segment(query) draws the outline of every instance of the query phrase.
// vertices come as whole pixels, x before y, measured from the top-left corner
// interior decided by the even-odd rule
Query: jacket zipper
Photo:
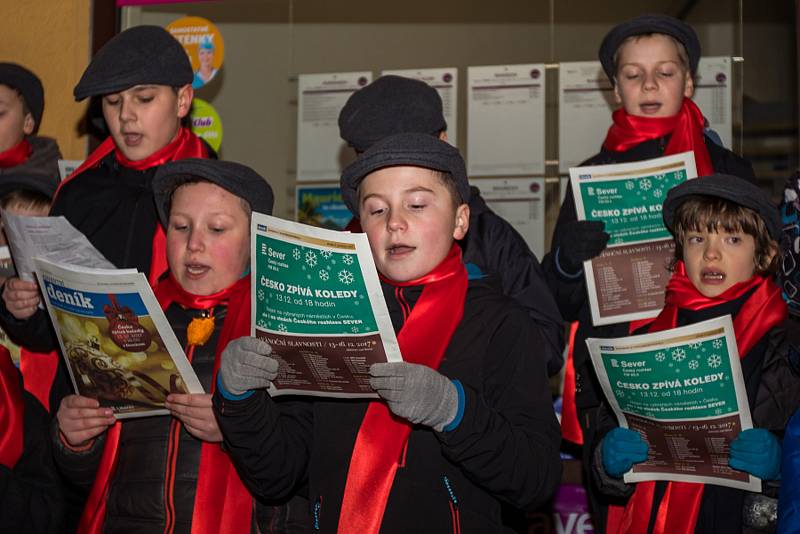
[[[453,490],[448,477],[446,475],[442,477],[449,496],[449,504],[453,529],[453,534],[461,534],[460,515],[458,501]]]
[[[168,447],[165,474],[164,492],[165,514],[165,525],[164,534],[173,534],[175,523],[174,492],[174,486],[180,434],[180,421],[176,419],[171,420],[168,438]],[[192,362],[195,345],[186,345],[185,350],[188,361]]]
[[[322,497],[320,495],[314,504],[313,509],[313,528],[316,532],[320,530],[320,517],[322,501]]]

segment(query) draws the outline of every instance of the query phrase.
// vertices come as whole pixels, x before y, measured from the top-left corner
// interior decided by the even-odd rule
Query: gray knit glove
[[[277,361],[269,356],[272,352],[272,348],[266,341],[253,337],[245,336],[230,342],[222,352],[219,376],[223,388],[232,395],[240,395],[250,390],[268,388],[277,375],[279,365]]]
[[[456,418],[458,407],[458,393],[452,381],[438,372],[426,366],[404,362],[374,363],[370,368],[370,385],[387,403],[391,411],[396,415],[412,423],[428,426],[439,432]]]

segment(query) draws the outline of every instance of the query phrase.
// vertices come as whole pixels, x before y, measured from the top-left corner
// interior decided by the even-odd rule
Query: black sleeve
[[[55,464],[62,475],[69,483],[86,492],[90,490],[94,482],[103,452],[105,443],[105,432],[99,436],[88,450],[79,452],[68,449],[61,440],[57,420],[54,416],[50,428],[50,438]]]
[[[471,239],[478,239],[481,248],[480,257],[486,265],[482,266],[487,270],[500,276],[504,294],[511,297],[522,306],[539,326],[547,350],[546,359],[548,366],[548,374],[552,375],[558,372],[563,364],[564,332],[564,322],[545,278],[544,272],[536,256],[516,230],[504,220],[487,208],[477,219],[477,227],[469,230],[476,233]]]
[[[23,454],[12,470],[0,464],[0,532],[23,532],[27,534],[50,533],[63,532],[63,498],[60,479],[53,459],[48,430],[49,421],[46,411],[31,395],[25,393],[24,438]]]
[[[491,336],[483,365],[483,394],[465,385],[465,401],[463,418],[453,431],[437,433],[445,457],[459,467],[469,479],[497,497],[517,508],[534,509],[552,496],[561,478],[561,463],[559,454],[560,432],[554,413],[543,359],[531,357],[531,347],[541,346],[541,338],[536,330],[530,328],[530,321],[520,310],[507,316]]]
[[[0,324],[13,342],[18,345],[34,352],[48,353],[57,347],[57,341],[47,312],[43,309],[37,309],[33,316],[25,320],[18,320],[8,311],[4,300],[0,297]]]
[[[213,397],[213,406],[223,437],[224,446],[231,458],[241,479],[254,496],[263,500],[281,500],[291,496],[306,479],[313,437],[313,410],[311,402],[299,401],[273,401],[265,391],[259,390],[243,400],[231,400],[224,397],[218,388]]]

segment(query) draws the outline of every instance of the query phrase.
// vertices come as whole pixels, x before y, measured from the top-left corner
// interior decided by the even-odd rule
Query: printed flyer
[[[251,226],[252,318],[251,335],[268,341],[280,366],[277,379],[273,381],[272,396],[290,394],[348,398],[377,398],[369,383],[368,369],[372,363],[402,360],[370,250],[366,235],[327,230],[254,213]]]
[[[730,443],[744,430],[753,428],[731,317],[729,315],[692,325],[654,333],[615,339],[587,339],[587,345],[602,388],[621,426],[639,432],[649,447],[648,460],[634,466],[624,477],[626,483],[654,480],[668,480],[721,485],[756,492],[761,490],[761,480],[745,472],[731,469],[728,465]]]
[[[38,257],[34,259],[38,281],[76,392],[81,395],[97,399],[101,406],[111,407],[118,419],[167,414],[164,403],[169,393],[203,393],[203,389],[159,305],[145,276],[134,270],[91,269],[53,262]]]
[[[593,321],[596,326],[655,317],[662,308],[666,285],[671,275],[667,268],[675,250],[673,240],[662,219],[662,206],[669,189],[697,175],[693,152],[679,154],[632,163],[579,167],[570,168],[570,179],[578,220],[603,221],[610,238],[607,248],[597,257],[583,264]]]

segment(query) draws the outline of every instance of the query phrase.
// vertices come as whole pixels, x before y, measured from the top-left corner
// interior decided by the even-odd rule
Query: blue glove
[[[749,473],[765,481],[776,480],[780,475],[781,447],[776,437],[766,429],[760,428],[754,428],[742,431],[736,439],[731,442],[730,449],[730,456],[728,464],[731,468]]]
[[[629,429],[618,427],[609,432],[602,441],[602,461],[605,472],[610,476],[616,478],[621,478],[633,465],[647,460],[649,448],[648,444],[643,441],[639,433]]]

